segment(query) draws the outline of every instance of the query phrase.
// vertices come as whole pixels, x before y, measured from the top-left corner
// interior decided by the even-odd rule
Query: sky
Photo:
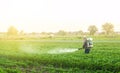
[[[19,31],[24,30],[24,32],[56,32],[60,30],[71,31],[78,31],[80,30],[87,31],[88,27],[91,25],[96,25],[100,32],[102,29],[102,25],[107,22],[114,24],[114,27],[115,31],[120,31],[120,8],[119,10],[120,5],[120,1],[118,0],[0,0],[0,32],[6,32],[8,28],[8,27],[12,25],[16,27]]]

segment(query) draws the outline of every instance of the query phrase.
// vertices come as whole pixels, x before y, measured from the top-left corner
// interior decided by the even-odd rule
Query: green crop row
[[[90,54],[86,54],[84,53],[84,49],[78,50],[74,52],[62,53],[58,54],[54,54],[48,53],[50,51],[56,49],[65,49],[63,48],[70,49],[76,49],[80,47],[82,47],[82,42],[70,41],[0,41],[0,72],[7,73],[27,73],[25,72],[38,73],[57,73],[55,72],[60,73],[119,73],[120,71],[120,47],[120,42],[94,42],[94,46],[91,50]]]

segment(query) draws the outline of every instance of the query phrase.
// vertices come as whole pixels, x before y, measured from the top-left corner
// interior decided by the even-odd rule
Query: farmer
[[[84,36],[83,41],[84,39],[83,44],[83,48],[85,49],[85,53],[88,54],[90,51],[91,47],[89,43],[89,39],[86,39],[88,38]]]

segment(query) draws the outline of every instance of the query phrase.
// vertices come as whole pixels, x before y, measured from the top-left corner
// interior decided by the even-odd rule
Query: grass
[[[120,42],[94,42],[94,46],[91,50],[90,54],[84,54],[84,49],[73,52],[67,53],[53,54],[49,54],[48,52],[57,48],[59,49],[62,48],[74,49],[78,48],[82,46],[82,42],[71,40],[72,41],[67,40],[57,41],[56,40],[50,41],[45,40],[43,41],[39,40],[25,41],[12,41],[14,40],[9,41],[5,40],[7,41],[0,41],[0,72],[3,73],[27,73],[25,72],[32,73],[116,73],[120,72],[120,47]]]

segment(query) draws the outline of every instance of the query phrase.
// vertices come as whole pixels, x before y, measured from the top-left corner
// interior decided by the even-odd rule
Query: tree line
[[[114,33],[114,25],[111,23],[106,23],[102,25],[102,30],[103,30],[102,34],[104,34],[109,35]],[[8,28],[7,35],[19,35],[17,34],[24,35],[25,34],[23,30],[19,32],[20,31],[16,30],[18,29],[13,26],[11,26]],[[82,30],[74,32],[67,32],[63,30],[61,30],[59,31],[53,34],[61,35],[72,34],[76,35],[79,34],[84,34],[86,33],[82,31]],[[97,29],[96,25],[90,25],[88,28],[88,34],[91,35],[95,35],[98,31],[98,27]],[[52,33],[53,35],[52,31],[51,33],[42,32],[41,34],[51,34]],[[30,33],[34,35],[34,34],[38,34],[34,32]]]
[[[107,35],[115,33],[114,32],[114,25],[111,23],[106,23],[102,25],[102,27],[103,33]],[[98,28],[94,25],[92,25],[88,27],[88,32],[89,30],[90,35],[94,35],[98,30]]]

